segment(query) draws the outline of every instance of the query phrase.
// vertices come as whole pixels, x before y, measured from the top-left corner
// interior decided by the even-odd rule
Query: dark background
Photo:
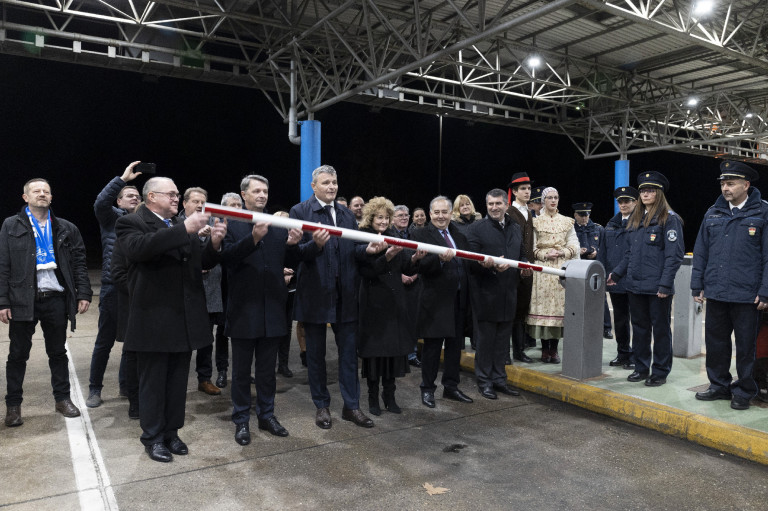
[[[190,186],[202,186],[217,204],[224,192],[239,190],[239,180],[247,173],[258,173],[270,178],[270,209],[288,208],[299,201],[299,147],[289,143],[286,125],[260,91],[168,78],[146,77],[137,73],[4,55],[0,55],[0,216],[5,217],[20,211],[23,184],[32,177],[43,177],[51,181],[54,213],[78,224],[87,244],[89,268],[101,263],[98,225],[92,210],[95,197],[110,179],[121,174],[128,163],[139,160],[158,163],[158,175],[172,177],[181,191]],[[593,220],[603,225],[613,214],[614,159],[584,161],[567,137],[480,123],[472,123],[448,117],[443,120],[442,193],[452,198],[461,192],[469,195],[484,215],[484,194],[493,187],[505,188],[513,172],[526,171],[537,184],[558,187],[561,213],[572,217],[572,202],[593,201]],[[340,194],[346,197],[384,195],[397,204],[425,207],[437,193],[439,128],[437,116],[384,109],[375,114],[369,107],[342,102],[319,113],[315,118],[322,122],[322,162],[333,165],[339,174]],[[701,217],[718,196],[718,159],[668,152],[655,152],[630,157],[630,185],[640,171],[659,170],[670,179],[669,202],[685,221],[686,248],[691,251]],[[146,179],[140,176],[133,184],[141,188]]]

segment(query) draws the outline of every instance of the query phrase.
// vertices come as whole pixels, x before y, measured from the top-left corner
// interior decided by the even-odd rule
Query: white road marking
[[[71,357],[69,358],[69,366],[72,402],[80,409],[81,414],[79,418],[66,419],[68,437],[81,510],[85,511],[118,510],[116,499],[92,425],[87,408],[83,399],[81,389]],[[67,342],[67,351],[70,351]]]

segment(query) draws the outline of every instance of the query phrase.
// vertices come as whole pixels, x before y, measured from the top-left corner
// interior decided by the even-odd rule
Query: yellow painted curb
[[[596,387],[560,376],[514,366],[506,366],[507,381],[516,387],[584,408],[588,410],[684,439],[740,457],[763,464],[768,465],[768,433],[732,424],[643,399]],[[474,354],[463,352],[461,360],[462,368],[467,371],[474,372]]]

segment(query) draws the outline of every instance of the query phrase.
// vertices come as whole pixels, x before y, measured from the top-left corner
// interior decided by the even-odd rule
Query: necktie
[[[628,223],[628,219],[622,219],[621,226],[624,229],[626,229]]]
[[[163,219],[163,222],[169,227],[171,227],[172,226],[171,221],[170,219]]]
[[[740,210],[741,209],[737,207],[733,207],[731,211],[732,211],[732,215],[735,216]]]
[[[325,211],[328,216],[329,222],[330,220],[330,225],[336,225],[332,214],[332,208],[329,204],[323,207]]]
[[[400,237],[404,239],[408,239],[408,231],[406,230],[402,230],[404,231],[399,231],[399,233]]]
[[[455,247],[451,241],[450,236],[449,238],[448,231],[443,229],[442,234],[449,248],[454,249],[455,249]]]

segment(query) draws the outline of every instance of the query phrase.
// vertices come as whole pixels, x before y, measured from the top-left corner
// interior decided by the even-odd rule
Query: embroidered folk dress
[[[560,269],[567,260],[579,258],[580,246],[574,227],[574,219],[556,213],[552,216],[543,209],[541,214],[533,219],[534,245],[533,257],[536,264]],[[556,275],[534,272],[533,276],[531,302],[527,321],[529,334],[536,339],[562,339],[565,291]],[[545,258],[547,253],[552,248],[565,251],[565,255],[554,260]]]

